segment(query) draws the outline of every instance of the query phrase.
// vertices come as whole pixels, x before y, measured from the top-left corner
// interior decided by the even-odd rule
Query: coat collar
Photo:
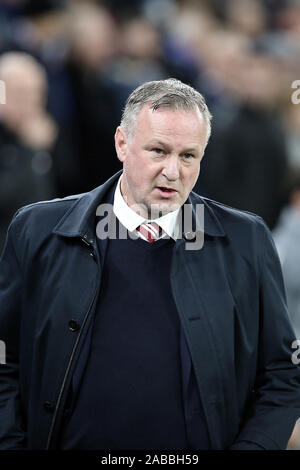
[[[121,170],[105,182],[105,183],[91,191],[78,196],[78,198],[54,228],[53,233],[63,236],[70,237],[82,237],[93,240],[95,232],[95,219],[96,209],[103,200],[106,194],[117,181],[123,170]],[[199,226],[198,222],[196,221],[195,208],[197,204],[204,204],[204,233],[211,236],[217,237],[226,235],[224,230],[220,222],[207,199],[202,197],[191,191],[187,202],[192,204],[193,216],[193,230],[203,232],[203,227]],[[70,197],[64,199],[72,199],[72,195]]]

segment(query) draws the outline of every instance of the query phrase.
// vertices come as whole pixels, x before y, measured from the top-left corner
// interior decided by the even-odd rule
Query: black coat
[[[291,360],[294,335],[286,308],[280,265],[270,233],[261,219],[254,215],[233,209],[191,193],[190,198],[191,205],[204,204],[204,246],[197,250],[187,250],[184,237],[175,242],[170,275],[172,290],[193,364],[213,449],[246,448],[285,449],[296,420],[300,415],[300,370]],[[77,361],[80,345],[92,317],[101,280],[101,269],[95,231],[95,211],[108,190],[118,177],[119,172],[103,185],[88,193],[31,205],[19,210],[11,223],[4,252],[0,264],[0,339],[6,343],[6,364],[0,364],[0,449],[28,448],[33,449],[53,448],[62,420],[67,397],[68,386]]]

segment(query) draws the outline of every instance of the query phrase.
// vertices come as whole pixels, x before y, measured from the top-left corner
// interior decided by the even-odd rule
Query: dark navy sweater
[[[89,355],[76,402],[72,413],[64,428],[61,441],[61,448],[66,449],[187,449],[186,427],[182,391],[180,352],[180,323],[177,310],[171,293],[170,278],[170,265],[174,241],[169,239],[159,240],[151,244],[141,239],[135,240],[129,238],[125,240],[109,240],[104,266],[101,289],[96,309]]]

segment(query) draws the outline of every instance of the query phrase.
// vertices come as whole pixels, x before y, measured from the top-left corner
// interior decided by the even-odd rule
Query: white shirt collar
[[[115,215],[121,223],[128,231],[132,232],[137,229],[140,225],[146,222],[149,222],[149,220],[142,217],[129,207],[122,196],[120,186],[122,175],[121,175],[118,181],[114,196],[113,210]],[[179,237],[178,229],[179,230],[178,216],[181,209],[180,207],[176,210],[168,213],[154,220],[163,230],[162,237],[167,235],[175,240]]]

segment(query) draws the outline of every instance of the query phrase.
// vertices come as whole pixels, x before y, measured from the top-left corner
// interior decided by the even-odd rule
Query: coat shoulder
[[[40,236],[43,232],[46,234],[53,230],[56,225],[61,219],[86,193],[81,194],[72,195],[62,198],[57,198],[34,203],[24,206],[17,210],[11,222],[10,228],[18,233],[22,233],[25,234],[28,229],[32,237],[34,235],[34,230],[38,231]]]

